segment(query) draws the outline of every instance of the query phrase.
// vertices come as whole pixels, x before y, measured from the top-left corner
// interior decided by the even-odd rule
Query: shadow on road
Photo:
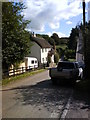
[[[38,84],[32,85],[25,85],[18,87],[10,89],[11,90],[15,90],[15,92],[17,95],[17,97],[15,99],[20,101],[23,105],[30,105],[39,106],[43,105],[44,107],[48,107],[48,109],[52,109],[53,107],[57,107],[61,105],[62,107],[65,103],[65,101],[66,103],[68,99],[72,90],[73,89],[69,87],[61,86],[57,85],[57,86],[52,85],[51,80],[46,80],[42,81],[37,83]]]
[[[85,109],[89,108],[90,110],[90,102],[88,98],[88,92],[87,94],[80,91],[76,89],[76,86],[74,89],[68,85],[55,85],[57,86],[52,85],[51,80],[47,79],[49,80],[44,80],[33,85],[24,85],[19,87],[11,88],[13,89],[9,89],[6,91],[11,90],[15,90],[16,96],[18,96],[13,99],[18,100],[19,100],[19,102],[23,105],[33,105],[34,107],[41,106],[47,107],[48,110],[54,109],[55,107],[58,108],[58,106],[64,106],[67,102],[72,90],[74,91],[73,94],[73,102],[74,100],[73,104],[75,101],[75,105],[72,107],[76,108],[74,107],[79,107],[81,109]]]
[[[83,88],[80,88],[82,87],[78,84],[80,83],[76,83],[76,85],[74,89],[73,98],[74,103],[75,101],[74,107],[78,107],[77,108],[85,110],[86,108],[86,110],[90,110],[90,95],[88,90],[83,90]],[[86,87],[85,89],[87,89]],[[82,81],[81,80],[81,82],[82,82]]]

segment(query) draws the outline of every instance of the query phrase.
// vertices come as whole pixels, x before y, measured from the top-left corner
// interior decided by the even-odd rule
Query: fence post
[[[15,69],[13,67],[13,74],[15,77]]]
[[[22,74],[23,72],[23,66],[22,68]]]

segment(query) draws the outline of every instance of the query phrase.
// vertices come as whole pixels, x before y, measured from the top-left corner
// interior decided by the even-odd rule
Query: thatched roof
[[[32,37],[32,41],[36,42],[41,48],[52,48],[52,46],[43,38],[36,37]]]

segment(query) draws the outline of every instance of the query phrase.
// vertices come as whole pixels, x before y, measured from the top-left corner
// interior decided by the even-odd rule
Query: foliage
[[[79,30],[77,26],[74,28],[72,28],[71,32],[68,43],[68,48],[74,50],[76,50],[77,45],[77,41],[76,37],[79,36]]]
[[[10,64],[14,64],[21,61],[30,51],[30,37],[29,33],[25,30],[26,27],[29,22],[29,21],[23,19],[23,17],[25,16],[21,15],[21,13],[25,8],[24,4],[20,2],[16,3],[10,2],[3,2],[2,5],[2,56],[3,54],[2,61],[3,69],[7,69],[12,65]]]
[[[68,37],[61,37],[60,40],[59,44],[61,45],[62,44],[63,45],[64,43],[64,45],[68,43],[69,39]]]
[[[57,64],[59,60],[59,56],[58,53],[55,53],[54,58],[54,62]]]
[[[57,52],[59,56],[60,59],[64,54],[64,50],[63,49],[58,47],[57,49],[56,47]]]
[[[51,37],[47,36],[49,35],[41,34],[43,35],[39,34],[36,34],[37,37],[42,37],[49,42],[49,44],[53,45],[51,46],[57,45],[61,45],[59,46],[64,45],[66,45],[69,39],[68,37],[64,37],[60,38],[59,37],[57,33],[53,33]]]
[[[64,55],[65,55],[67,59],[75,59],[76,54],[75,50],[67,49],[66,48]]]
[[[57,44],[56,49],[61,49],[65,50],[67,47],[67,45],[65,44],[60,44],[62,45],[58,45]]]
[[[56,45],[59,45],[60,39],[58,35],[59,34],[53,33],[54,34],[50,37],[54,39]]]
[[[51,64],[51,56],[49,54],[47,58],[48,60],[47,59],[49,65],[50,62]]]
[[[75,60],[77,59],[68,59],[68,61],[73,62],[77,61]]]
[[[86,23],[85,35],[84,40],[85,38],[84,42],[85,46],[84,44],[84,51],[85,63],[85,67],[86,65],[85,70],[86,70],[85,73],[87,78],[90,78],[90,73],[89,75],[90,68],[89,63],[90,65],[90,20],[89,23]]]
[[[76,46],[77,40],[76,42],[76,37],[79,36],[79,30],[81,30],[83,34],[83,36],[84,40],[83,38],[84,46],[84,57],[85,67],[84,74],[86,78],[90,78],[90,74],[89,73],[90,69],[89,65],[90,61],[90,21],[87,23],[86,21],[85,28],[84,30],[84,25],[83,27],[82,23],[78,26],[76,26],[76,27],[72,29],[69,39],[68,44],[68,48],[74,50],[73,52],[76,51]],[[65,55],[66,53],[66,57],[69,53],[70,55],[70,51],[66,51]],[[73,57],[74,59],[74,56]]]

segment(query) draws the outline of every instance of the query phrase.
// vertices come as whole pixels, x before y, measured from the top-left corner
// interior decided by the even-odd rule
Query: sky
[[[59,37],[69,37],[69,36],[73,27],[74,29],[76,25],[80,25],[83,19],[83,14],[82,16],[83,11],[82,6],[82,1],[80,0],[25,0],[24,3],[27,8],[27,9],[24,10],[22,14],[24,14],[24,19],[29,20],[31,21],[29,25],[28,23],[27,30],[35,33],[36,34],[46,34],[50,36],[54,33],[57,33]],[[86,4],[86,21],[88,18],[87,19],[88,14],[87,12],[88,10],[88,4],[87,4],[89,0],[85,0]]]

